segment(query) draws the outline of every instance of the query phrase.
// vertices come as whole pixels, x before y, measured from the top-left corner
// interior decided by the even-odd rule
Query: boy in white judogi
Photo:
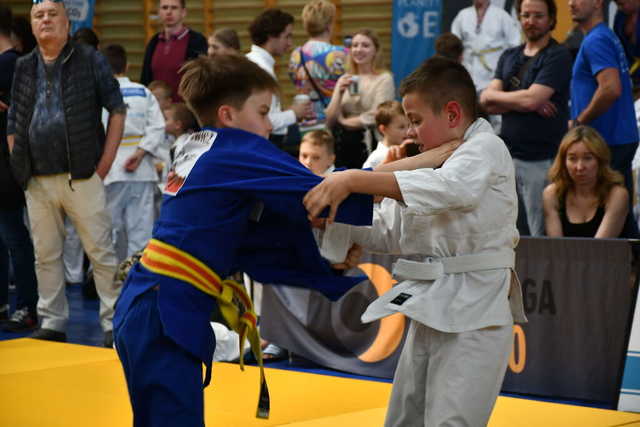
[[[127,106],[127,113],[123,138],[111,168],[104,181],[108,206],[112,214],[114,241],[119,262],[143,249],[151,237],[154,219],[154,196],[155,186],[158,179],[153,160],[164,141],[164,132],[165,122],[157,100],[147,88],[140,84],[132,82],[124,75],[127,67],[126,51],[119,45],[109,45],[103,51],[119,83],[123,98]]]
[[[461,65],[442,58],[431,58],[402,83],[403,105],[411,123],[410,137],[416,139],[421,151],[439,150],[450,140],[464,141],[438,169],[416,169],[414,157],[377,168],[374,172],[351,170],[332,174],[306,196],[305,204],[311,216],[315,216],[326,206],[331,206],[330,218],[339,203],[350,191],[387,196],[374,212],[372,227],[356,227],[334,224],[327,227],[323,239],[324,256],[332,258],[355,242],[372,251],[417,257],[421,261],[398,260],[393,272],[399,283],[369,306],[361,320],[368,322],[400,311],[412,320],[396,372],[385,426],[484,426],[488,421],[502,383],[512,345],[512,326],[515,321],[525,321],[520,288],[514,273],[514,250],[519,237],[516,227],[517,203],[513,165],[508,151],[487,122],[477,118],[475,89],[469,74]],[[384,170],[397,170],[399,162],[404,162],[403,169],[415,169],[389,173]]]

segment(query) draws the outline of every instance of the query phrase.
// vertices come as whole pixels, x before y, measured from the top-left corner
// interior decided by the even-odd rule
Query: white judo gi
[[[119,262],[144,248],[151,237],[154,219],[154,196],[155,186],[158,178],[153,159],[159,155],[165,140],[165,120],[155,96],[143,85],[132,82],[127,77],[119,77],[118,80],[127,111],[123,136],[114,161],[109,172],[104,181],[108,206],[112,215],[114,244]],[[125,170],[125,162],[139,147],[147,152],[136,170],[132,172]],[[103,111],[103,122],[106,126],[106,117]]]
[[[394,277],[400,282],[369,306],[361,319],[366,322],[400,312],[412,319],[396,372],[385,426],[485,426],[500,389],[512,347],[512,323],[525,321],[520,287],[514,272],[514,250],[519,238],[516,227],[517,203],[513,163],[503,141],[496,136],[487,120],[477,119],[465,133],[464,142],[439,169],[424,169],[394,173],[405,203],[385,199],[374,211],[374,221],[372,227],[357,227],[334,224],[324,231],[322,246],[323,256],[342,260],[351,243],[358,243],[369,251],[402,255],[421,261],[399,260],[394,266]]]
[[[518,22],[502,9],[493,5],[489,5],[480,27],[477,26],[478,20],[476,9],[472,6],[462,9],[454,19],[451,28],[451,32],[461,39],[464,47],[463,56],[463,64],[471,75],[478,92],[483,91],[494,77],[495,71],[499,58],[506,49],[517,46],[521,43],[521,31]]]

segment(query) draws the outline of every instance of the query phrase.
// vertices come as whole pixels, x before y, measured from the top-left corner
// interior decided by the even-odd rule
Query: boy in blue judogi
[[[306,192],[321,180],[288,155],[275,148],[266,140],[271,130],[268,114],[276,81],[246,58],[221,56],[215,59],[199,58],[184,67],[181,94],[204,129],[192,135],[176,154],[175,171],[169,176],[160,217],[155,226],[153,236],[139,263],[132,268],[117,304],[114,325],[116,347],[124,369],[134,414],[134,425],[204,426],[203,388],[209,383],[215,339],[209,324],[209,317],[216,303],[231,327],[249,340],[260,363],[261,357],[252,304],[241,285],[224,278],[237,271],[245,271],[257,280],[268,283],[281,283],[316,288],[330,297],[337,297],[355,283],[352,278],[332,276],[329,264],[320,257],[301,199]],[[372,201],[369,196],[355,196],[341,210],[343,221],[355,224],[371,224]],[[262,374],[261,402],[258,416],[268,416],[268,395]],[[208,367],[203,382],[202,363]]]

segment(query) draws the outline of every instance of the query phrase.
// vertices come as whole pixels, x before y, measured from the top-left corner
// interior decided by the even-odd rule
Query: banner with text
[[[95,0],[64,0],[65,7],[71,23],[71,34],[73,34],[80,28],[93,28],[93,21],[95,6]]]
[[[613,405],[617,402],[635,292],[637,288],[632,263],[631,244],[625,240],[522,238],[517,249],[517,270],[523,286],[524,301],[529,323],[514,326],[514,346],[502,391],[577,400],[597,401]],[[367,255],[360,268],[370,278],[351,290],[340,300],[332,303],[317,293],[303,289],[275,286],[264,286],[261,332],[264,337],[301,356],[327,367],[364,375],[392,378],[404,337],[407,321],[401,314],[368,324],[361,324],[360,317],[367,305],[395,283],[389,272],[396,256]]]
[[[397,88],[401,80],[413,71],[425,60],[433,55],[435,40],[440,33],[441,21],[441,0],[393,0],[392,53],[392,70]]]

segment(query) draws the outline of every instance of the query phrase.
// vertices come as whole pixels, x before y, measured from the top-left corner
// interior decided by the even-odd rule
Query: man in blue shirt
[[[625,179],[625,184],[631,197],[633,190],[631,163],[638,145],[638,132],[634,109],[629,68],[623,47],[616,36],[603,21],[603,0],[569,0],[572,18],[581,30],[586,34],[573,67],[571,90],[571,116],[573,125],[583,124],[593,127],[603,136],[611,151],[611,166],[622,173]]]

